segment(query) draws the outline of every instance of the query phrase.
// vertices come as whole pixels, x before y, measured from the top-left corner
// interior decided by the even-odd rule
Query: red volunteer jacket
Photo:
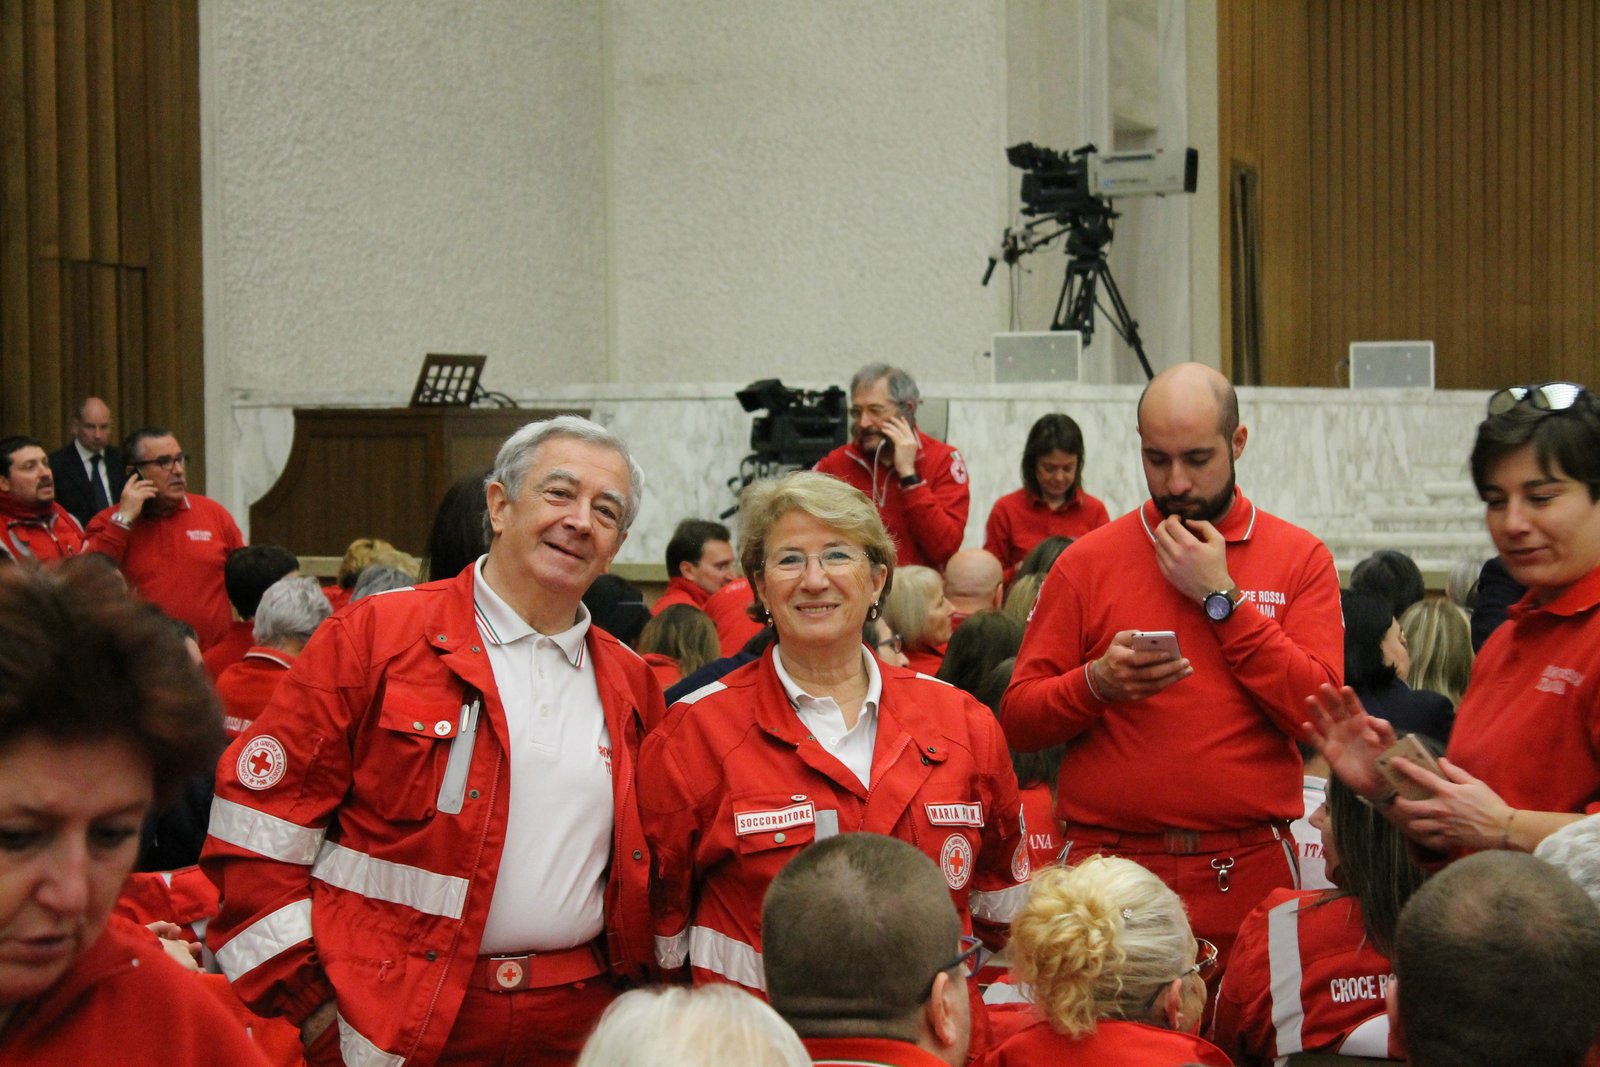
[[[980,1061],[983,1067],[1095,1067],[1114,1064],[1120,1067],[1176,1067],[1187,1064],[1201,1064],[1210,1067],[1230,1067],[1231,1062],[1222,1051],[1198,1036],[1142,1023],[1116,1020],[1100,1020],[1094,1032],[1077,1039],[1057,1032],[1042,1019],[1006,1039]]]
[[[41,998],[18,1005],[0,1034],[0,1063],[45,1067],[83,1067],[90,1064],[116,1064],[120,1067],[268,1067],[269,1061],[256,1047],[234,1015],[202,987],[200,977],[170,961],[149,931],[113,914],[101,936]]]
[[[474,567],[454,578],[359,601],[321,625],[261,717],[222,756],[203,867],[221,890],[223,904],[209,940],[240,997],[258,1013],[300,1021],[336,993],[342,1048],[360,1048],[368,1063],[434,1063],[451,1029],[476,959],[498,871],[508,813],[506,717],[474,617]],[[647,889],[649,859],[637,813],[634,768],[645,717],[663,715],[660,693],[645,663],[605,632],[591,626],[586,642],[612,741],[615,833],[606,899],[606,949],[614,974],[642,976],[651,955]],[[448,764],[469,689],[482,693],[482,710],[464,781],[459,781],[460,814],[439,810]]]
[[[947,1067],[945,1061],[914,1044],[891,1039],[863,1037],[845,1037],[841,1038],[817,1038],[801,1039],[815,1067]]]
[[[280,650],[256,645],[250,649],[239,662],[227,667],[216,680],[217,692],[223,703],[225,731],[231,739],[246,731],[267,706],[276,690],[295,661],[296,656]]]
[[[195,628],[203,651],[225,639],[232,624],[232,608],[223,582],[226,558],[245,543],[232,515],[218,502],[191,492],[177,510],[160,516],[145,512],[128,528],[111,521],[117,506],[108,507],[92,519],[87,532],[92,549],[115,559],[135,593]]]
[[[650,608],[652,616],[657,615],[667,607],[679,604],[684,604],[704,610],[709,594],[697,584],[680,576],[673,576],[669,581],[663,593]]]
[[[1020,790],[1025,819],[1031,866],[1036,871],[1044,867],[1059,864],[1064,841],[1060,825],[1054,814],[1055,800],[1047,784],[1040,783]]]
[[[986,524],[984,548],[999,559],[1009,576],[1030,550],[1050,536],[1066,536],[1076,539],[1110,521],[1106,508],[1099,499],[1077,488],[1061,508],[1053,509],[1024,487],[1001,497],[992,508]]]
[[[747,610],[754,600],[754,594],[747,579],[741,578],[728,583],[706,599],[703,608],[717,629],[721,654],[725,657],[735,655],[764,625],[752,619]]]
[[[233,620],[228,633],[224,639],[206,650],[203,655],[204,667],[214,682],[227,668],[240,661],[254,645],[254,620]]]
[[[1548,604],[1539,605],[1531,592],[1510,609],[1510,618],[1486,641],[1473,666],[1471,682],[1461,702],[1448,747],[1449,758],[1483,780],[1514,808],[1590,814],[1600,810],[1600,568],[1596,568]]]
[[[1329,897],[1323,892],[1280,890],[1272,892],[1242,923],[1216,1002],[1212,1040],[1241,1064],[1262,1064],[1300,1052],[1385,1058],[1390,1030],[1385,1010],[1385,994],[1392,970],[1391,962],[1370,943],[1364,931],[1360,906],[1355,897]]]
[[[903,490],[893,466],[876,465],[852,443],[843,444],[822,458],[813,469],[843,480],[873,498],[888,531],[897,546],[897,565],[921,564],[940,570],[961,546],[970,506],[969,473],[958,450],[917,430],[919,445],[915,466],[922,483]]]
[[[940,863],[967,931],[975,920],[1004,926],[1025,900],[1030,869],[1020,826],[1020,803],[1008,751],[992,714],[962,691],[904,669],[880,665],[883,687],[869,788],[819,744],[794,712],[774,668],[771,651],[676,704],[664,722],[647,736],[640,760],[640,808],[658,871],[652,891],[657,963],[670,970],[689,962],[696,981],[727,981],[762,991],[760,912],[766,888],[781,867],[810,842],[834,832],[870,831],[904,839]]]
[[[1198,604],[1174,589],[1158,571],[1151,529],[1162,519],[1152,503],[1086,535],[1059,559],[1041,589],[1001,711],[1009,743],[1026,752],[1065,742],[1057,811],[1064,822],[1148,834],[1170,829],[1227,830],[1271,822],[1287,823],[1302,814],[1302,766],[1293,742],[1306,715],[1304,701],[1321,683],[1339,684],[1342,678],[1343,634],[1338,578],[1330,552],[1314,536],[1258,509],[1241,493],[1217,529],[1226,538],[1228,569],[1245,596],[1228,621],[1213,624]],[[1121,630],[1174,630],[1195,674],[1144,700],[1114,704],[1100,701],[1089,687],[1085,670]],[[1228,787],[1203,788],[1196,775]]]
[[[6,497],[0,499],[0,560],[7,558],[17,562],[35,560],[41,563],[49,563],[77,555],[84,550],[85,534],[77,520],[58,503],[53,503],[41,513],[30,508],[26,510],[15,504],[14,498]]]

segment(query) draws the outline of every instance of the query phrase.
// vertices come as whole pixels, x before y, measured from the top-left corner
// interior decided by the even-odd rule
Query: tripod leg
[[[1057,304],[1051,326],[1052,330],[1075,330],[1080,332],[1084,347],[1091,343],[1094,329],[1094,313],[1096,301],[1096,278],[1094,269],[1074,259],[1069,264],[1062,291]],[[1063,316],[1063,308],[1067,309]]]
[[[1137,321],[1132,319],[1108,264],[1102,259],[1097,265],[1097,271],[1104,280],[1105,288],[1112,305],[1111,311],[1114,328],[1133,349],[1141,367],[1146,375],[1147,380],[1153,378],[1153,371],[1147,359],[1139,332]]]

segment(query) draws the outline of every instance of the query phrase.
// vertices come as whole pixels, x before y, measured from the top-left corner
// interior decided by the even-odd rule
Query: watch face
[[[1225,592],[1214,592],[1205,597],[1204,608],[1208,617],[1214,621],[1221,621],[1227,619],[1232,613],[1234,604]]]

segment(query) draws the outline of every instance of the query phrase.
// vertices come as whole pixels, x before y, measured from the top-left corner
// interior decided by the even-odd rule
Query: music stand
[[[457,355],[428,353],[425,358],[410,401],[411,407],[432,406],[470,406],[478,394],[479,382],[486,359],[485,355]]]

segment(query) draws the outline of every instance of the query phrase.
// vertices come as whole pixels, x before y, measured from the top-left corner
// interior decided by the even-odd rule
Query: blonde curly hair
[[[1128,859],[1095,855],[1070,868],[1048,868],[1035,874],[1026,906],[1012,925],[1011,940],[1016,980],[1030,988],[1036,1005],[1055,1029],[1074,1038],[1091,1034],[1100,1019],[1149,1021],[1152,1001],[1162,988],[1180,976],[1193,959],[1196,945],[1180,898],[1153,873]]]

